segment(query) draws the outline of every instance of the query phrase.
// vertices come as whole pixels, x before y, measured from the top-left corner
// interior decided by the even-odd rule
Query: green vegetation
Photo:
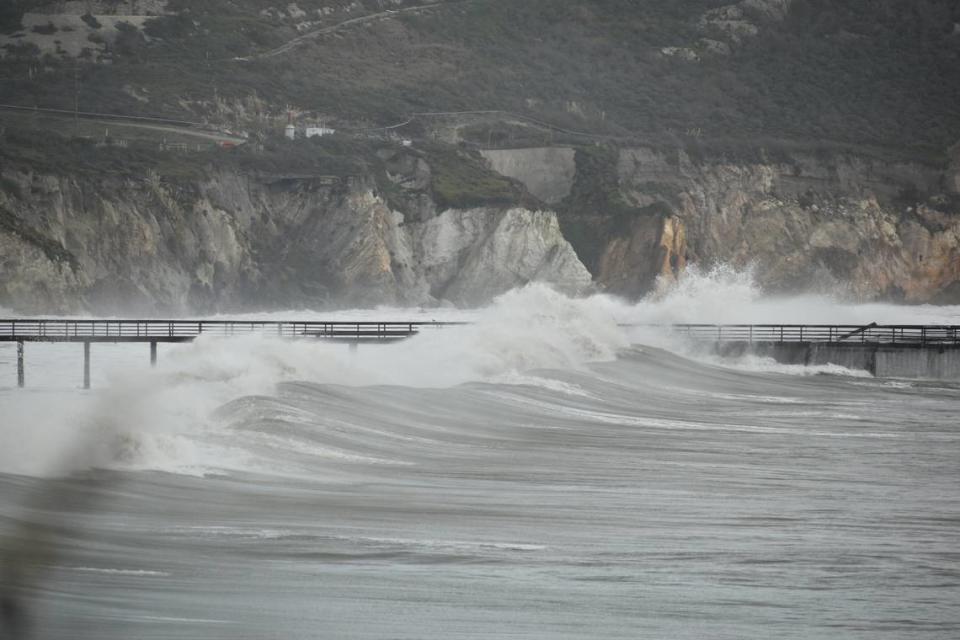
[[[461,208],[510,205],[541,206],[519,183],[493,172],[475,151],[434,144],[420,150],[406,149],[394,144],[339,135],[302,139],[292,142],[277,136],[226,151],[207,143],[205,151],[161,151],[156,141],[132,141],[128,147],[98,145],[93,140],[67,137],[22,127],[7,133],[0,144],[0,163],[26,165],[37,171],[57,175],[116,176],[140,180],[151,175],[168,182],[195,185],[216,168],[225,168],[257,178],[321,176],[343,178],[354,177],[373,178],[382,194],[398,209],[404,210],[404,195],[399,187],[387,178],[385,158],[400,152],[423,157],[432,168],[431,193],[439,208]],[[1,187],[12,194],[16,184],[6,179]]]
[[[340,136],[300,140],[294,143],[278,138],[266,140],[262,145],[253,144],[231,149],[219,149],[212,143],[201,143],[201,152],[192,148],[196,141],[190,143],[190,151],[160,150],[156,138],[165,134],[155,133],[154,140],[135,140],[127,147],[99,145],[93,140],[59,136],[48,131],[40,136],[36,130],[8,131],[0,146],[0,165],[5,161],[24,163],[43,173],[99,176],[108,175],[140,179],[148,175],[157,175],[163,179],[194,184],[216,167],[235,169],[252,175],[263,174],[317,175],[343,177],[365,174],[376,167],[375,144]]]
[[[22,190],[17,182],[5,176],[0,178],[0,192],[7,193],[18,199],[23,197]]]
[[[89,12],[81,16],[81,20],[94,29],[100,29],[103,25]]]
[[[752,16],[760,35],[730,46],[730,55],[707,52],[702,37],[723,37],[697,26],[703,13],[734,0],[476,0],[345,29],[335,35],[319,37],[284,55],[248,61],[235,60],[277,47],[300,35],[293,19],[261,11],[279,5],[271,0],[173,0],[169,6],[178,13],[148,21],[144,34],[126,27],[108,52],[112,65],[79,65],[79,103],[90,110],[209,119],[251,128],[264,121],[216,108],[216,104],[256,96],[280,120],[288,104],[324,114],[347,126],[391,124],[416,111],[498,109],[524,114],[564,128],[665,145],[686,144],[696,151],[746,154],[757,140],[770,149],[787,140],[810,145],[858,145],[933,158],[960,137],[960,36],[953,31],[960,18],[960,4],[949,0],[838,2],[831,0],[795,0],[784,22]],[[0,63],[0,92],[21,104],[73,108],[76,61],[47,56],[38,75],[35,50],[21,48]],[[478,144],[518,145],[587,140],[514,124],[469,126],[467,136]],[[660,54],[664,47],[691,47],[703,56],[698,63]],[[319,6],[346,6],[348,0],[305,0],[298,5],[312,16]],[[0,10],[0,29],[20,20],[17,8]],[[123,89],[132,85],[151,97],[149,103],[136,99]],[[326,18],[326,25],[364,13],[356,10]],[[367,13],[383,10],[378,0],[362,0]]]
[[[628,236],[636,218],[670,215],[667,204],[659,203],[644,207],[637,207],[626,201],[620,188],[617,167],[618,150],[609,146],[590,146],[578,148],[576,154],[577,174],[571,193],[558,207],[559,219],[564,235],[574,247],[587,268],[596,273],[602,253],[611,237]],[[668,199],[671,194],[662,186],[657,189]]]
[[[230,161],[246,172],[300,175],[306,174],[345,177],[364,174],[377,164],[375,153],[378,144],[345,136],[335,135],[303,139],[292,142],[276,136],[265,141],[261,150],[255,152],[246,146],[240,147],[229,155]]]
[[[127,148],[107,146],[99,146],[90,140],[64,137],[49,132],[41,137],[29,131],[8,131],[0,144],[0,164],[25,164],[37,171],[57,175],[70,175],[102,177],[106,175],[140,178],[153,174],[172,180],[195,180],[205,174],[211,161],[224,156],[223,152],[213,149],[207,152],[180,153],[169,151],[159,151],[155,144],[134,144]]]
[[[532,197],[527,194],[521,185],[489,169],[481,157],[474,152],[441,145],[431,145],[426,152],[428,162],[433,169],[432,182],[433,197],[439,208],[463,208],[525,204],[536,207]]]
[[[616,149],[608,146],[591,146],[577,149],[576,156],[577,174],[577,182],[566,202],[568,206],[583,210],[601,211],[610,216],[628,217],[636,211],[626,202],[620,189],[617,169],[618,153]]]
[[[57,27],[51,23],[47,23],[46,25],[37,25],[32,28],[32,32],[44,35],[52,35],[58,32]]]
[[[24,12],[22,0],[4,0],[0,5],[0,33],[12,33],[22,28],[22,16]]]

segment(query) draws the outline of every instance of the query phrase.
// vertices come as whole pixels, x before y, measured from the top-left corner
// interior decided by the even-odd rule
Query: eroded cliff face
[[[622,151],[617,171],[627,201],[643,206],[655,201],[673,213],[662,226],[661,237],[671,235],[678,224],[685,228],[685,241],[672,248],[679,261],[659,273],[673,275],[684,261],[721,262],[740,266],[753,265],[761,284],[772,290],[843,289],[861,299],[887,298],[923,302],[954,296],[960,279],[960,220],[952,197],[944,191],[943,170],[909,163],[895,163],[844,154],[813,156],[797,153],[785,159],[749,162],[709,161],[694,162],[682,152],[672,159],[643,150]]]
[[[99,312],[186,313],[245,308],[389,304],[421,305],[447,301],[463,305],[480,304],[505,291],[531,281],[546,281],[575,294],[590,286],[591,277],[561,234],[555,213],[516,206],[494,206],[438,209],[416,179],[397,179],[408,187],[408,201],[425,203],[414,211],[393,209],[370,176],[348,178],[258,177],[222,168],[196,181],[169,181],[156,176],[134,178],[49,175],[23,168],[4,166],[0,206],[0,306],[31,313],[95,310]]]
[[[571,195],[559,205],[561,225],[600,286],[612,292],[635,297],[651,291],[660,283],[672,281],[689,263],[752,266],[761,285],[771,291],[833,290],[864,300],[880,298],[918,302],[960,301],[960,161],[955,148],[953,164],[945,168],[910,162],[891,161],[847,152],[755,154],[754,158],[738,160],[704,157],[693,159],[686,152],[637,148],[617,150],[580,149],[577,153],[577,170],[569,185]]]
[[[476,306],[509,289],[533,281],[546,281],[574,294],[598,288],[630,297],[639,297],[677,278],[689,264],[750,267],[767,291],[835,290],[862,300],[882,298],[915,302],[960,302],[960,147],[943,167],[849,153],[756,152],[747,157],[693,157],[681,150],[586,148],[574,150],[506,150],[486,155],[491,166],[528,185],[527,191],[478,164],[449,167],[415,151],[384,150],[378,157],[384,172],[343,177],[266,174],[221,166],[193,179],[37,171],[26,164],[6,163],[0,171],[0,306],[33,313],[91,310],[99,312],[184,313],[264,308],[451,303]],[[556,202],[538,205],[531,192]]]

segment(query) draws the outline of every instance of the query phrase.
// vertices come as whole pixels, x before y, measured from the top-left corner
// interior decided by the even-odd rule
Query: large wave
[[[197,474],[235,470],[274,472],[283,462],[277,458],[297,450],[338,459],[364,458],[391,459],[382,450],[369,456],[331,445],[310,443],[301,427],[278,434],[250,428],[237,431],[237,421],[256,422],[256,410],[277,394],[278,385],[293,382],[361,388],[388,385],[407,388],[442,389],[473,382],[536,386],[568,400],[586,391],[565,379],[563,372],[588,373],[591,363],[610,362],[631,343],[666,348],[714,365],[724,364],[660,330],[637,326],[689,322],[720,323],[931,323],[956,322],[960,307],[861,305],[825,296],[765,297],[748,272],[721,267],[706,271],[692,269],[675,282],[636,304],[606,294],[573,299],[538,283],[507,293],[485,308],[471,311],[379,309],[337,313],[338,319],[401,318],[471,321],[468,325],[428,330],[400,344],[363,346],[353,353],[345,345],[250,336],[225,339],[204,337],[193,344],[164,348],[158,368],[146,370],[143,354],[124,344],[112,349],[98,347],[95,356],[110,354],[108,362],[98,361],[95,370],[104,378],[97,391],[87,394],[34,384],[63,367],[56,351],[74,347],[50,347],[50,359],[30,368],[31,391],[0,390],[5,425],[0,434],[0,472],[51,476],[94,467],[161,470]],[[750,357],[728,364],[759,372],[812,373],[810,369]],[[290,312],[243,316],[250,319],[290,318]],[[829,365],[814,372],[845,374],[850,372]],[[227,404],[246,397],[247,405]]]

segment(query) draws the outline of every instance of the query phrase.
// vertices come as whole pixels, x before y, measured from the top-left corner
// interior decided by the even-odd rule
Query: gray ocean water
[[[742,371],[695,362],[660,350],[633,347],[616,360],[577,371],[538,371],[542,385],[468,383],[445,389],[284,382],[272,396],[238,398],[217,414],[243,447],[257,448],[289,474],[234,473],[201,477],[156,472],[90,471],[62,481],[2,475],[2,529],[33,519],[54,522],[56,554],[26,592],[36,638],[944,638],[960,637],[960,388],[948,383],[891,381],[832,375],[801,376]],[[314,450],[339,452],[318,459]]]
[[[617,321],[699,317],[732,309],[763,322],[779,315],[816,322],[815,312],[848,321],[950,318],[960,309],[815,306],[808,300],[768,303],[754,298],[748,286],[707,280],[672,297],[628,308],[605,299],[573,300],[536,288],[510,296],[472,317],[474,324],[352,354],[342,345],[249,339],[209,340],[161,350],[160,367],[150,372],[143,349],[94,345],[94,392],[80,392],[77,347],[28,345],[28,389],[13,389],[10,347],[0,346],[0,543],[8,625],[0,637],[121,639],[464,638],[950,639],[960,634],[960,384],[940,381],[883,380],[835,367],[787,367],[760,360],[720,361],[653,336],[624,333]]]

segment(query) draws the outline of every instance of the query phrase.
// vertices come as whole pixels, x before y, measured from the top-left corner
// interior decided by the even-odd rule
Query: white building
[[[290,140],[294,140],[296,137],[296,127],[292,124],[288,124],[285,129],[285,137]]]
[[[320,137],[328,135],[332,135],[336,130],[322,126],[313,126],[307,125],[305,132],[305,136],[308,138],[316,137]]]

